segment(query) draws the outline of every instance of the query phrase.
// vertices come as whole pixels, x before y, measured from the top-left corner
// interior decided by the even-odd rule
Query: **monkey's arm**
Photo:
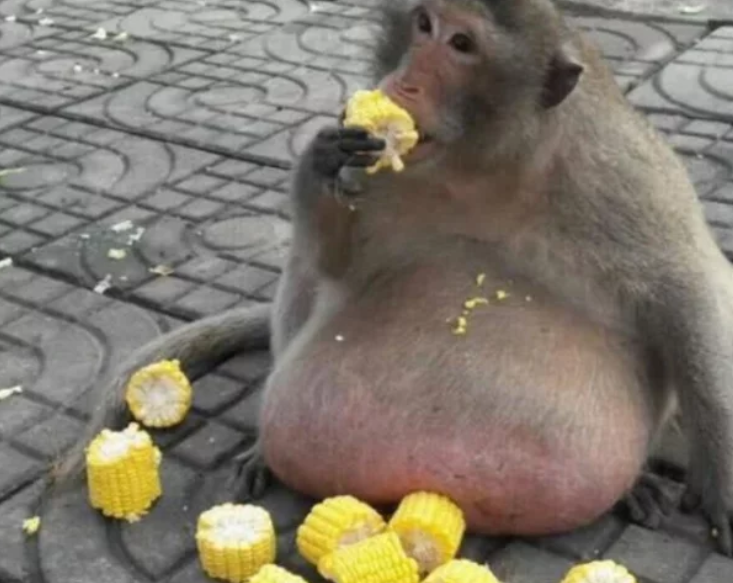
[[[733,512],[733,281],[730,276],[730,267],[723,258],[705,262],[699,254],[693,260],[700,268],[683,268],[684,260],[671,267],[644,317],[654,319],[646,329],[657,331],[655,341],[662,349],[679,398],[684,426],[689,438],[689,462],[685,503],[689,507],[698,507],[705,513],[718,533],[720,548],[727,555],[733,554],[730,519]]]
[[[269,343],[270,329],[270,305],[234,309],[187,324],[155,339],[142,347],[129,358],[114,372],[109,381],[102,385],[91,418],[81,440],[55,464],[52,476],[57,485],[68,481],[79,475],[83,468],[84,450],[91,439],[105,427],[114,427],[124,420],[127,414],[124,404],[124,392],[130,376],[142,366],[164,359],[179,359],[188,377],[194,379],[228,357],[242,350],[253,349],[266,349]]]
[[[348,194],[340,174],[344,168],[365,168],[374,164],[386,144],[383,140],[371,137],[366,130],[359,128],[345,128],[335,127],[321,130],[309,145],[300,160],[294,175],[292,195],[294,226],[293,241],[296,254],[300,255],[301,271],[311,271],[335,278],[342,274],[349,262],[350,244],[354,215],[348,203],[344,199]]]

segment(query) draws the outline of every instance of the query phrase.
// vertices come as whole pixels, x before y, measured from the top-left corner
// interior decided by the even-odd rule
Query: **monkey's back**
[[[457,268],[449,261],[419,267],[371,285],[369,294],[359,296],[325,326],[298,340],[279,364],[269,382],[261,420],[261,437],[268,465],[291,486],[319,497],[348,492],[374,502],[395,502],[411,490],[424,489],[442,491],[458,500],[466,511],[472,530],[493,533],[535,533],[561,531],[587,522],[609,508],[632,483],[645,457],[653,414],[638,384],[648,382],[639,349],[632,341],[589,321],[541,293],[529,281],[509,280],[489,264]],[[489,304],[469,311],[466,335],[453,335],[451,320],[462,313],[464,300],[480,296],[489,297]],[[487,274],[480,289],[474,281],[479,269]],[[505,292],[509,296],[499,301],[496,292]]]

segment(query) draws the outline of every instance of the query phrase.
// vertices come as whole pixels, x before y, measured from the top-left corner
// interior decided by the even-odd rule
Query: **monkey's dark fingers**
[[[356,154],[348,158],[345,165],[351,167],[355,167],[364,168],[372,166],[378,162],[378,156],[367,154]]]
[[[370,138],[368,137],[363,139],[354,139],[350,138],[342,139],[339,143],[339,148],[343,151],[348,153],[363,152],[374,152],[384,150],[386,143],[384,140],[377,138]]]
[[[317,137],[322,141],[337,141],[346,139],[361,140],[368,139],[372,136],[365,128],[359,127],[350,127],[346,128],[342,127],[328,127],[320,130]]]
[[[683,495],[680,507],[683,512],[688,513],[693,512],[699,509],[701,505],[701,496],[695,491],[690,488],[688,488]]]

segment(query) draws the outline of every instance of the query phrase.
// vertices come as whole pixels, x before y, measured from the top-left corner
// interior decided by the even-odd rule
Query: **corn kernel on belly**
[[[242,583],[254,575],[264,566],[274,562],[276,555],[276,540],[274,528],[270,515],[265,509],[252,505],[239,505],[227,503],[212,508],[200,515],[197,525],[196,540],[202,568],[210,577],[234,583]]]
[[[636,578],[624,567],[610,560],[595,561],[574,566],[567,574],[561,583],[637,583]]]
[[[419,563],[421,573],[427,573],[455,557],[462,541],[466,526],[463,513],[457,505],[443,495],[426,492],[417,492],[404,497],[388,524],[388,528],[399,536],[405,551]]]
[[[127,428],[119,432],[104,430],[92,441],[87,449],[87,480],[91,505],[102,512],[105,516],[134,521],[146,513],[162,492],[159,471],[161,456],[160,451],[154,446],[149,434],[139,429],[137,424],[131,423]]]
[[[442,565],[430,573],[423,583],[500,583],[488,567],[465,559],[454,559]]]
[[[401,157],[409,152],[418,142],[419,137],[414,121],[408,112],[399,106],[380,90],[367,91],[361,90],[354,93],[347,104],[344,122],[345,127],[361,127],[385,141],[386,147],[376,164],[367,169],[368,174],[374,173],[383,168],[392,168],[396,173],[404,170],[404,164]]]
[[[323,577],[335,583],[419,583],[418,564],[411,558],[406,555],[400,543],[398,536],[393,533],[386,532],[345,547],[341,548],[330,554],[325,556],[319,561],[318,570]]]
[[[345,545],[352,544],[381,532],[385,527],[385,522],[380,514],[368,505],[351,496],[338,496],[324,500],[313,508],[297,531],[296,544],[301,555],[311,563],[315,565],[324,556]]]
[[[182,422],[191,407],[193,391],[189,381],[183,372],[179,360],[168,360],[154,363],[139,370],[130,378],[126,390],[126,401],[131,412],[135,419],[147,427],[167,428]]]

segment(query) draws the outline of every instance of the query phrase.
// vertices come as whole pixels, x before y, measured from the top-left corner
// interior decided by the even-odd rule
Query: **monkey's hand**
[[[365,129],[353,127],[349,128],[334,127],[322,129],[316,136],[312,145],[312,169],[319,175],[327,179],[335,179],[344,167],[365,168],[372,166],[377,162],[379,155],[386,147],[385,141],[369,134]]]

